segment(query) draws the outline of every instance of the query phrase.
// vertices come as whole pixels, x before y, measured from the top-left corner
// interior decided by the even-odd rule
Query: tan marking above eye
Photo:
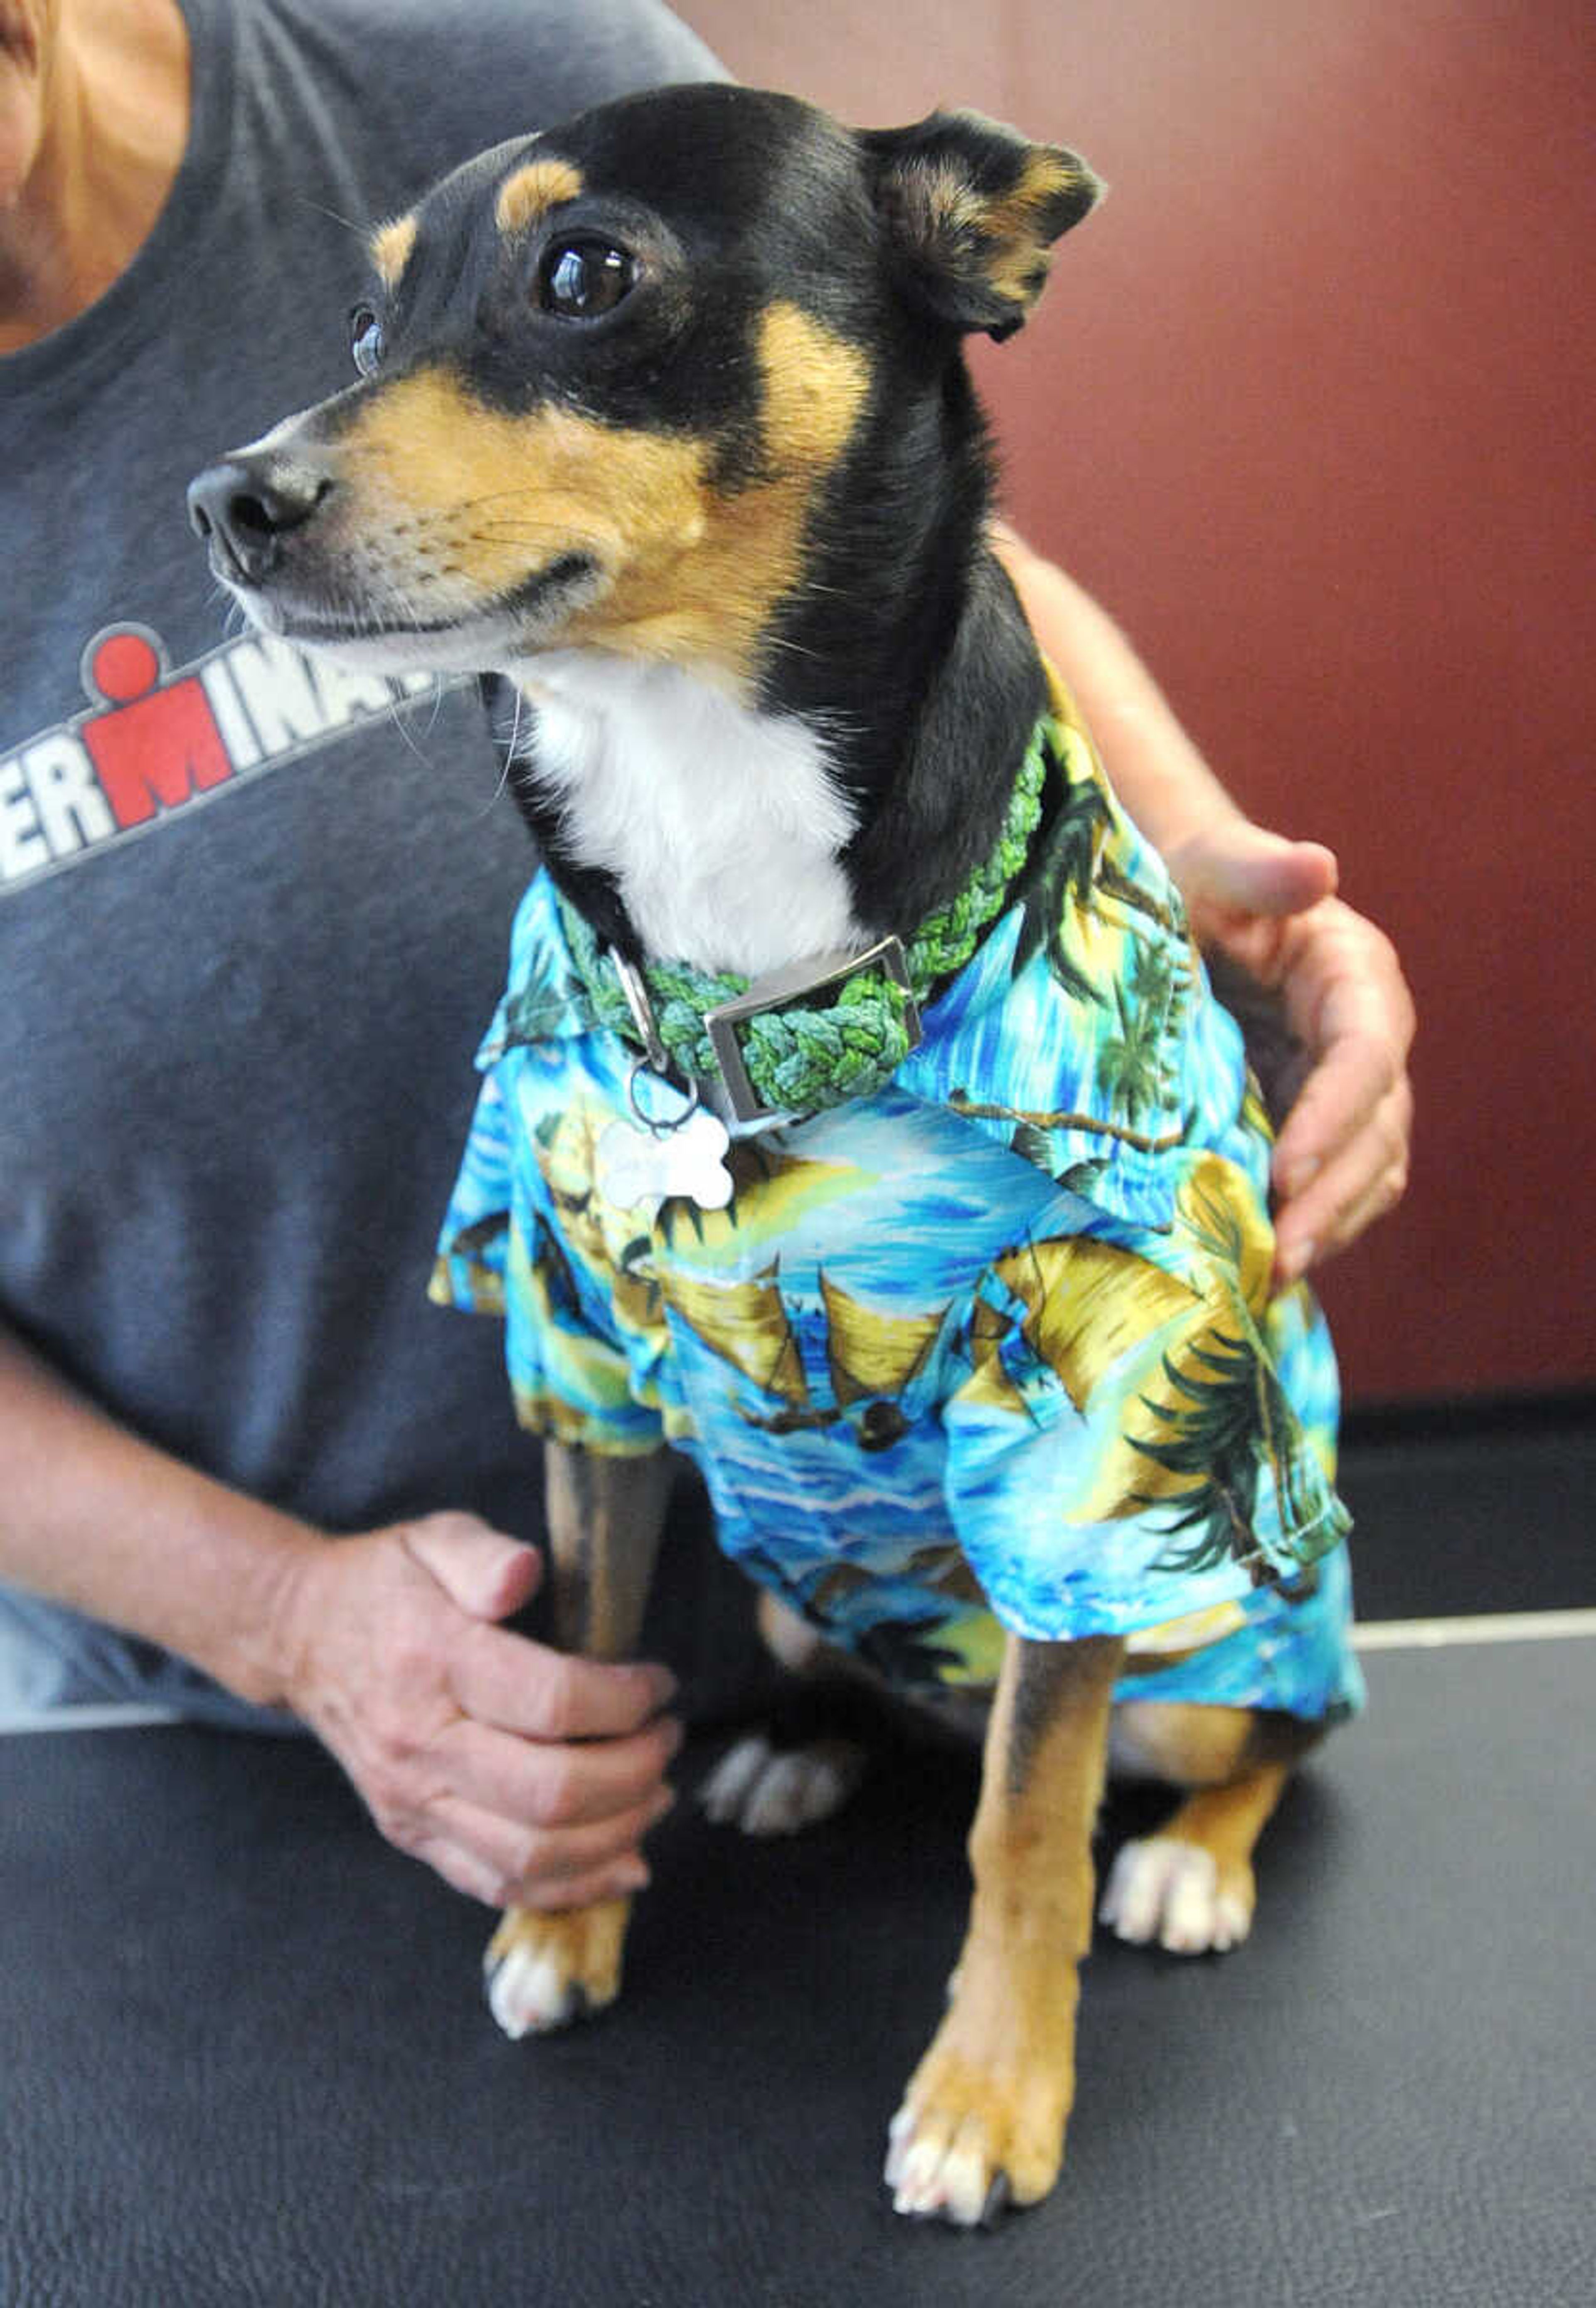
[[[385,224],[373,235],[371,244],[372,260],[378,274],[390,291],[396,289],[403,275],[414,249],[417,230],[415,215],[408,215]]]
[[[582,189],[582,178],[577,168],[567,161],[551,158],[524,163],[500,185],[495,205],[495,220],[501,233],[508,237],[524,231],[557,206],[577,199]]]
[[[606,579],[603,594],[560,629],[561,645],[587,643],[684,665],[740,694],[751,689],[777,605],[800,581],[805,531],[817,495],[853,434],[869,388],[866,356],[792,306],[777,304],[761,319],[758,342],[765,388],[762,471],[757,480],[728,491],[713,487],[714,440],[620,427],[566,408],[545,404],[519,416],[486,407],[445,368],[415,372],[373,396],[344,438],[345,514],[371,540],[409,523],[435,559],[446,553],[461,617],[502,596],[562,555],[589,555]],[[393,557],[385,573],[400,591],[408,581],[402,555]]]

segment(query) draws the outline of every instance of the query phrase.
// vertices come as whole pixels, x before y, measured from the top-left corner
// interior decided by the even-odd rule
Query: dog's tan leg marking
[[[1056,2180],[1073,2093],[1077,1965],[1089,1945],[1093,1908],[1092,1828],[1103,1788],[1111,1695],[1124,1649],[1117,1639],[1096,1638],[1067,1646],[1009,1640],[987,1736],[982,1793],[969,1846],[975,1886],[968,1932],[951,1987],[949,2009],[893,2121],[886,2175],[898,2210],[974,2225],[1008,2200],[1025,2205],[1042,2198]]]
[[[1248,1937],[1257,1899],[1252,1852],[1300,1757],[1321,1736],[1320,1727],[1281,1716],[1220,1707],[1145,1701],[1128,1704],[1115,1716],[1114,1751],[1161,1778],[1193,1790],[1157,1836],[1128,1843],[1116,1856],[1105,1886],[1099,1914],[1121,1939],[1141,1945],[1155,1941],[1169,1951],[1195,1953],[1226,1951]]]
[[[607,1458],[552,1442],[545,1444],[545,1495],[555,1631],[562,1646],[605,1660],[623,1658],[638,1640],[670,1491],[672,1458],[666,1450],[641,1457]],[[511,2036],[551,2029],[613,2002],[618,1993],[630,1899],[617,1898],[568,1910],[507,1909],[485,1956],[491,2007],[501,2026]]]

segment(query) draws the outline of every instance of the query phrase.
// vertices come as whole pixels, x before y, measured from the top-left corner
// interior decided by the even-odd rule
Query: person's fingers
[[[467,1630],[450,1664],[450,1686],[460,1711],[477,1721],[536,1740],[560,1741],[623,1736],[637,1732],[674,1697],[677,1681],[666,1667],[652,1663],[609,1664],[557,1652],[498,1627],[478,1625]]]
[[[490,1903],[549,1908],[580,1904],[587,1898],[622,1890],[641,1890],[648,1880],[648,1869],[638,1847],[646,1833],[671,1807],[674,1798],[668,1789],[656,1789],[648,1800],[607,1820],[553,1830],[529,1828],[456,1799],[442,1798],[430,1807],[425,1818],[392,1839],[442,1873],[445,1856],[456,1871],[448,1879]],[[589,1888],[603,1883],[603,1893]]]
[[[1388,1092],[1338,1159],[1333,1159],[1277,1211],[1275,1274],[1283,1285],[1347,1247],[1366,1227],[1395,1206],[1407,1188],[1412,1103],[1411,1090],[1404,1076]]]
[[[1356,1150],[1357,1143],[1403,1081],[1388,1045],[1359,1036],[1337,1042],[1309,1074],[1283,1126],[1272,1159],[1272,1180],[1283,1206],[1303,1195],[1331,1167]],[[1383,1143],[1370,1145],[1363,1158],[1370,1171],[1384,1166],[1390,1151]]]
[[[528,1589],[536,1558],[473,1517],[446,1515],[330,1544],[301,1573],[285,1614],[296,1709],[343,1764],[383,1835],[476,1897],[564,1905],[589,1895],[598,1870],[621,1866],[669,1796],[663,1777],[682,1733],[660,1710],[674,1692],[674,1678],[662,1666],[606,1665],[560,1654],[490,1622]]]
[[[1373,944],[1361,934],[1364,924],[1333,925],[1317,940],[1312,954],[1296,958],[1285,986],[1288,1018],[1310,1053],[1311,1070],[1281,1132],[1272,1167],[1276,1191],[1289,1201],[1347,1150],[1405,1078],[1405,1063],[1414,1028],[1412,1000],[1389,943],[1373,932]]]
[[[494,1903],[552,1911],[581,1908],[601,1900],[631,1895],[647,1889],[652,1879],[647,1862],[636,1856],[617,1863],[607,1864],[589,1873],[568,1879],[559,1886],[546,1890],[537,1884],[519,1890],[512,1897]]]
[[[631,1735],[588,1741],[540,1743],[516,1737],[463,1718],[448,1727],[433,1743],[433,1759],[455,1796],[504,1818],[546,1829],[610,1819],[653,1799],[683,1738],[678,1720],[662,1715]]]
[[[499,1898],[502,1876],[489,1862],[474,1851],[455,1845],[440,1837],[419,1839],[408,1848],[408,1855],[430,1867],[450,1886],[468,1897],[490,1907],[509,1904]]]
[[[475,1515],[445,1510],[403,1527],[402,1540],[408,1555],[429,1572],[459,1608],[476,1619],[494,1622],[521,1608],[536,1592],[542,1579],[543,1559],[536,1549],[498,1531]]]
[[[634,1894],[648,1887],[651,1876],[646,1862],[636,1854],[606,1863],[588,1873],[570,1876],[554,1888],[534,1884],[528,1891],[473,1850],[438,1839],[418,1846],[410,1855],[429,1866],[452,1888],[490,1908],[503,1908],[514,1906],[551,1909],[584,1907],[598,1900]]]
[[[1393,943],[1372,924],[1336,900],[1288,926],[1281,977],[1293,1025],[1317,1050],[1345,1034],[1364,1029],[1389,1042],[1399,1059],[1404,1061],[1413,1038],[1416,1019],[1412,995]]]

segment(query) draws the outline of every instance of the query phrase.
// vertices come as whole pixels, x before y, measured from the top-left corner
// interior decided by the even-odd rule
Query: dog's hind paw
[[[501,2028],[512,2038],[557,2029],[612,2002],[619,1993],[622,1955],[631,1901],[618,1898],[579,1909],[546,1913],[514,1908],[506,1912],[484,1956],[489,2007]]]
[[[1126,1843],[1113,1861],[1099,1905],[1099,1916],[1121,1940],[1136,1944],[1157,1943],[1171,1952],[1198,1953],[1226,1951],[1244,1942],[1250,1929],[1254,1901],[1253,1870],[1244,1863],[1222,1869],[1211,1851],[1169,1836]]]
[[[832,1738],[790,1749],[776,1749],[763,1735],[755,1733],[738,1741],[720,1761],[701,1787],[699,1800],[708,1817],[716,1823],[733,1825],[750,1835],[768,1837],[792,1834],[828,1818],[842,1808],[859,1784],[866,1765],[865,1751],[849,1740]]]

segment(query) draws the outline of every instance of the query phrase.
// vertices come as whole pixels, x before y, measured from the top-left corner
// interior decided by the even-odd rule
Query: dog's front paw
[[[738,1741],[717,1763],[702,1787],[699,1799],[708,1817],[718,1824],[733,1824],[747,1834],[765,1837],[791,1834],[829,1817],[843,1807],[858,1784],[867,1764],[864,1751],[852,1741],[834,1737],[788,1749],[776,1748],[763,1734],[754,1733]]]
[[[507,1909],[485,1952],[484,1961],[490,2007],[501,2028],[512,2038],[558,2028],[613,2002],[619,1992],[622,1951],[631,1901],[615,1898],[577,1909],[546,1913],[520,1908]]]
[[[1221,1866],[1214,1854],[1197,1845],[1167,1836],[1128,1842],[1115,1857],[1100,1902],[1099,1916],[1124,1941],[1136,1944],[1157,1943],[1170,1952],[1197,1953],[1224,1951],[1240,1943],[1249,1933],[1255,1899],[1254,1871],[1246,1861]]]
[[[939,2218],[958,2226],[991,2225],[1005,2206],[1034,2204],[1051,2190],[1060,2170],[1069,2080],[1043,2065],[1002,2069],[966,2058],[944,2042],[946,2025],[916,2071],[892,2123],[884,2176],[898,2212],[919,2218]]]

